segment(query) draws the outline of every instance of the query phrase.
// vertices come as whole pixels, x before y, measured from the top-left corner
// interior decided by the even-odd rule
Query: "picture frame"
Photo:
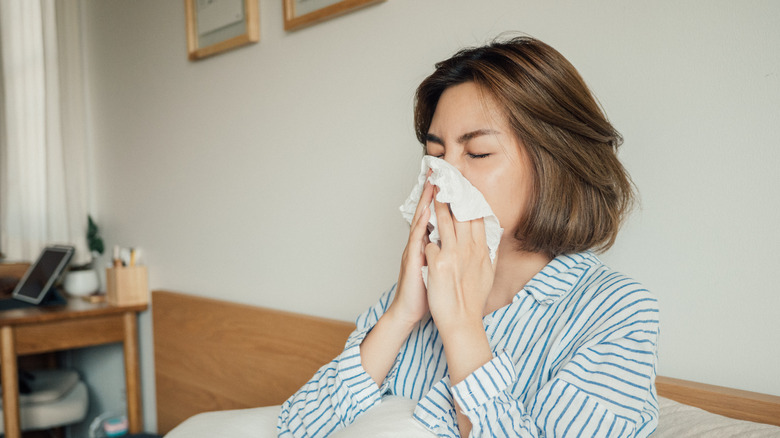
[[[372,5],[386,1],[384,0],[282,0],[284,8],[284,30],[289,31],[296,30]]]
[[[259,42],[259,11],[258,0],[184,0],[185,4],[188,58],[193,61],[219,54],[249,44]]]

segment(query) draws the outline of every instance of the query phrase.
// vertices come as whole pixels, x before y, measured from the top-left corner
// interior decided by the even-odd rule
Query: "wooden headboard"
[[[166,433],[185,419],[197,413],[218,410],[246,408],[281,404],[310,378],[318,368],[338,355],[343,350],[346,339],[355,324],[164,291],[153,291],[152,300],[158,427],[158,433]]]
[[[340,353],[354,324],[165,291],[154,291],[152,304],[157,398],[158,432],[164,434],[190,416],[202,412],[218,410],[247,408],[281,404],[310,378],[318,368]],[[661,377],[657,378],[658,395],[729,417],[780,425],[780,397]]]

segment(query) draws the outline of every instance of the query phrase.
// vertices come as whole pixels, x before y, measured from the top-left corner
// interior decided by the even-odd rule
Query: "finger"
[[[429,210],[433,197],[433,186],[428,179],[432,173],[432,169],[428,169],[425,182],[415,212],[413,216],[412,223],[412,227],[414,227],[420,219],[420,217],[425,210]],[[425,220],[426,224],[430,218],[429,214]]]
[[[494,258],[492,262],[492,266],[494,274],[496,272],[496,268],[498,264],[500,251],[496,250],[495,253]]]
[[[425,212],[425,211],[430,209],[430,204],[432,200],[433,194],[433,189],[430,183],[426,182],[423,191],[419,200],[412,219],[411,226],[414,229],[419,223],[423,221],[421,217]],[[423,220],[427,223],[428,219],[430,219],[430,214]]]
[[[433,263],[431,262],[436,260],[436,258],[441,251],[438,245],[432,243],[428,243],[424,249],[424,253],[427,263],[426,265],[430,266]]]
[[[482,217],[474,220],[470,221],[470,241],[474,246],[476,254],[483,254],[489,261],[490,251],[486,240],[484,221]]]
[[[471,233],[472,241],[479,246],[487,247],[486,236],[485,231],[484,218],[480,218],[470,221],[470,229]]]
[[[430,208],[426,206],[421,210],[419,215],[416,217],[416,221],[411,228],[409,240],[412,241],[421,241],[427,237],[427,226],[429,222],[430,216]]]
[[[460,244],[467,244],[468,242],[472,242],[471,233],[472,235],[472,229],[471,221],[465,221],[463,222],[459,221],[453,216],[454,229],[457,240]]]
[[[423,188],[420,199],[418,202],[413,218],[413,222],[418,219],[423,210],[429,207],[432,201],[433,197],[433,188],[432,184],[428,181],[426,181]]]
[[[490,256],[490,250],[488,246],[487,241],[485,230],[484,218],[481,218],[471,221],[472,227],[472,240],[478,248],[484,248],[484,251]],[[492,262],[493,271],[495,272],[496,267],[498,259],[498,251],[496,251],[494,260]]]
[[[452,215],[448,204],[439,202],[434,196],[434,207],[437,217],[437,225],[441,239],[442,247],[446,244],[454,244],[456,240]],[[437,187],[435,193],[438,194],[439,190]]]

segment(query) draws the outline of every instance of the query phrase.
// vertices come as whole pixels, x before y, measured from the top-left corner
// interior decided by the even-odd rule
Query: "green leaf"
[[[88,223],[87,238],[88,246],[91,252],[96,252],[102,255],[105,249],[103,240],[99,235],[99,231],[97,226],[91,217],[91,215],[88,215]]]

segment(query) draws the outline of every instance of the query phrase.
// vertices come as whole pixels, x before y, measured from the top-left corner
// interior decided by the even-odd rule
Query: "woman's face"
[[[466,82],[446,89],[440,97],[428,132],[426,144],[427,154],[443,159],[458,169],[466,179],[482,193],[505,230],[504,236],[514,236],[517,227],[523,217],[532,193],[533,181],[533,170],[524,146],[516,137],[505,116],[489,94],[481,91],[473,82]]]

